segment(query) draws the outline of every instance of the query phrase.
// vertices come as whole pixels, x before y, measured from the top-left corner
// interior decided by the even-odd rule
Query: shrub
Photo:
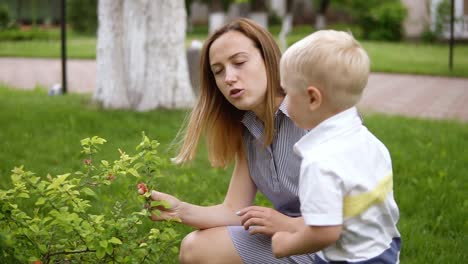
[[[362,30],[362,35],[364,39],[381,40],[389,40],[394,41],[401,40],[403,33],[403,22],[406,16],[407,11],[400,0],[344,0],[343,3],[345,9],[349,11]]]
[[[68,14],[67,12],[68,20],[75,31],[79,33],[96,34],[97,30],[98,21],[97,20],[97,0],[68,0]]]
[[[23,30],[10,28],[5,30],[0,31],[0,40],[5,41],[19,41],[42,40],[60,40],[60,32],[57,31],[43,30],[39,28],[33,28],[29,30]]]
[[[449,30],[450,25],[451,21],[451,1],[447,0],[442,0],[438,5],[436,9],[435,24],[434,30],[433,32],[437,38],[443,38],[444,32]],[[454,23],[458,23],[461,21],[463,21],[463,17],[454,17]]]
[[[99,163],[94,161],[94,157],[105,140],[98,137],[82,139],[81,144],[86,157],[83,161],[84,171],[44,177],[38,177],[33,172],[27,171],[20,167],[15,168],[11,176],[12,186],[5,190],[0,190],[0,263],[24,263],[28,262],[39,263],[157,263],[165,262],[165,253],[169,251],[178,251],[178,234],[173,228],[171,221],[159,223],[159,228],[144,228],[144,221],[149,221],[148,216],[152,213],[158,214],[160,210],[144,208],[169,207],[164,201],[150,202],[148,188],[153,189],[157,177],[161,176],[158,169],[167,163],[158,157],[157,152],[158,142],[150,139],[143,134],[143,140],[137,147],[138,154],[131,156],[120,150],[120,159],[110,162],[103,160]],[[124,200],[117,200],[122,196]]]
[[[0,30],[3,30],[9,27],[10,22],[11,24],[11,19],[9,11],[8,6],[4,4],[0,4]]]

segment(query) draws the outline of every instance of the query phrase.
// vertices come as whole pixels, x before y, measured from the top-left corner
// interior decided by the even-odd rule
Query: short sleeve
[[[334,171],[317,162],[308,162],[303,160],[301,171],[299,186],[299,196],[301,204],[301,212],[307,225],[320,226],[339,225],[343,223],[343,198],[344,192],[343,181],[339,175]]]

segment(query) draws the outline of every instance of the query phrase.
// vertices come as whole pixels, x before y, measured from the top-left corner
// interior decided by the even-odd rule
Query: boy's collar
[[[339,113],[332,116],[322,122],[312,129],[304,136],[294,145],[294,152],[298,155],[302,157],[304,153],[312,149],[316,146],[330,139],[340,135],[347,132],[353,128],[362,126],[362,121],[358,111],[356,107],[352,107]]]

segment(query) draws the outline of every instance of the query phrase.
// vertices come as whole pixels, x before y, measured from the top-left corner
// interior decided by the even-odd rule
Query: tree
[[[324,29],[326,25],[326,12],[328,8],[330,1],[328,0],[320,0],[318,5],[318,11],[316,17],[315,29]]]
[[[108,108],[129,108],[142,111],[158,108],[180,108],[189,107],[194,99],[189,79],[185,48],[186,16],[183,0],[162,0],[158,1],[144,0],[99,0],[98,9],[98,22],[99,20],[97,51],[97,83],[94,98]]]

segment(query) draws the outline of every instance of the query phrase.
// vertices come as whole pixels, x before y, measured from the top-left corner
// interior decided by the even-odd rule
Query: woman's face
[[[267,80],[265,64],[259,50],[254,46],[254,42],[243,34],[237,31],[229,31],[217,38],[212,44],[209,51],[210,66],[219,90],[230,103],[240,110],[253,110],[259,117],[263,116],[264,108],[264,102],[267,89]]]

